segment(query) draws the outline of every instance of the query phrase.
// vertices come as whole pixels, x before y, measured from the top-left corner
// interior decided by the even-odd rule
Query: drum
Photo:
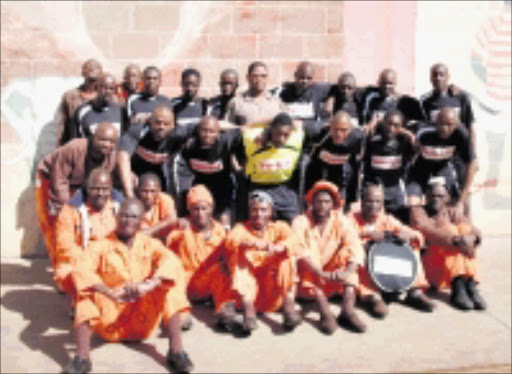
[[[386,239],[380,242],[373,243],[369,249],[368,258],[368,269],[371,277],[377,286],[384,292],[399,292],[407,290],[413,284],[417,274],[419,265],[415,256],[408,244],[403,244],[390,239]]]

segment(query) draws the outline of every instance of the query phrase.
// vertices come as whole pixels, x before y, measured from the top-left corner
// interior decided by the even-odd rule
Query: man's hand
[[[384,231],[376,230],[370,230],[365,228],[362,233],[362,237],[366,237],[373,241],[378,242],[384,240],[385,236],[385,232]]]
[[[410,233],[404,230],[400,230],[399,232],[395,233],[395,236],[402,241],[406,243],[407,243],[410,241],[411,237]]]
[[[459,241],[459,245],[461,250],[466,256],[470,258],[474,258],[476,251],[475,243],[476,239],[475,236],[471,235],[461,235]]]

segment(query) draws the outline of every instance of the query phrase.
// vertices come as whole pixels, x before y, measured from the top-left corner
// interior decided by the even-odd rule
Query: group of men
[[[71,295],[78,350],[65,372],[85,373],[92,369],[89,352],[91,331],[110,341],[145,339],[159,324],[169,338],[168,367],[180,372],[190,372],[194,366],[183,348],[181,333],[192,326],[191,302],[213,299],[217,326],[228,331],[240,330],[248,334],[257,327],[257,314],[282,310],[284,329],[293,330],[303,320],[296,308],[296,299],[315,299],[320,313],[319,330],[332,335],[339,324],[359,333],[368,329],[354,309],[358,298],[377,319],[388,315],[387,301],[368,269],[368,248],[391,237],[413,250],[418,272],[403,301],[419,310],[432,312],[436,305],[425,295],[426,288],[451,288],[451,303],[462,310],[485,309],[486,305],[477,288],[479,279],[475,256],[482,237],[469,220],[469,190],[476,168],[474,128],[470,100],[460,88],[450,84],[447,66],[438,63],[431,68],[432,92],[419,99],[395,92],[397,73],[390,69],[382,70],[376,86],[357,87],[354,75],[345,71],[334,85],[314,81],[314,66],[306,61],[298,64],[293,81],[271,90],[267,88],[268,68],[261,60],[251,63],[247,72],[248,90],[238,94],[238,73],[230,68],[220,73],[220,95],[208,100],[199,96],[201,73],[193,68],[181,72],[182,96],[170,99],[159,93],[161,74],[157,67],[126,66],[121,85],[94,60],[87,60],[81,68],[85,83],[64,94],[57,116],[57,149],[39,162],[36,172],[36,206],[58,290]],[[329,298],[342,295],[342,313],[336,318],[330,309]]]

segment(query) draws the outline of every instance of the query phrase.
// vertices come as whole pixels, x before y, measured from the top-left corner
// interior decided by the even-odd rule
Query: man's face
[[[140,227],[143,212],[141,206],[134,203],[122,204],[121,208],[118,214],[118,224],[117,233],[120,238],[132,238],[136,234]]]
[[[398,115],[392,115],[385,117],[385,118],[382,125],[382,129],[384,133],[384,135],[388,138],[394,138],[398,132],[401,127],[402,129],[403,123],[403,122],[402,118]]]
[[[378,188],[372,188],[363,196],[362,205],[362,209],[364,216],[371,219],[375,219],[381,211],[383,206],[384,196],[382,190]]]
[[[343,143],[347,138],[352,130],[352,123],[347,121],[341,121],[337,120],[332,122],[330,126],[330,133],[334,144],[339,145]]]
[[[110,155],[114,150],[116,146],[118,137],[117,130],[113,126],[103,127],[100,126],[95,132],[92,136],[92,145],[93,151],[99,154],[103,157]]]
[[[458,123],[457,118],[454,112],[450,112],[441,110],[440,114],[438,115],[437,124],[437,128],[439,135],[443,140],[449,138],[454,131]]]
[[[99,79],[98,86],[98,100],[103,103],[109,103],[113,101],[115,93],[116,87],[115,81],[113,77],[109,75],[103,76]]]
[[[379,89],[381,93],[384,97],[386,97],[394,95],[395,91],[396,83],[396,75],[394,72],[388,71],[381,74],[379,81]]]
[[[143,204],[146,211],[150,210],[153,206],[160,191],[160,186],[158,182],[153,179],[147,179],[142,182],[142,184],[138,186],[137,193],[138,197]]]
[[[199,139],[202,147],[208,148],[215,144],[215,142],[219,136],[220,132],[220,129],[217,121],[204,119],[200,122],[199,129]]]
[[[221,76],[219,84],[221,93],[223,96],[227,96],[229,97],[234,95],[238,86],[238,80],[237,78],[234,74],[230,73],[226,73]]]
[[[150,119],[150,131],[152,132],[153,138],[157,141],[161,141],[165,139],[169,134],[174,127],[174,123],[173,116],[172,112],[165,110],[155,110],[152,115]]]
[[[101,66],[98,62],[94,61],[88,61],[83,67],[82,71],[82,75],[87,82],[92,83],[97,81],[102,73],[102,68]]]
[[[432,85],[435,91],[439,92],[443,92],[447,90],[448,84],[449,76],[447,68],[443,65],[435,65],[431,70],[431,75],[430,77]]]
[[[447,202],[448,198],[447,192],[444,186],[440,185],[435,185],[429,189],[426,194],[426,204],[432,211],[436,212],[440,212],[444,207]]]
[[[355,89],[355,80],[350,76],[341,76],[339,80],[338,81],[338,88],[344,101],[353,101],[353,97]]]
[[[266,89],[268,72],[264,66],[256,66],[251,73],[247,75],[248,84],[250,89],[258,92],[262,92]]]
[[[95,210],[99,211],[103,209],[112,195],[112,184],[111,179],[108,174],[102,173],[104,174],[96,174],[89,179],[87,186],[87,201]]]
[[[270,131],[271,139],[272,144],[277,148],[281,147],[286,144],[291,134],[293,129],[291,125],[277,125],[272,127]]]
[[[295,82],[296,90],[300,93],[305,91],[312,86],[314,77],[314,73],[313,69],[310,65],[306,65],[300,67],[295,73]]]
[[[197,228],[202,229],[208,226],[211,222],[212,218],[213,208],[211,204],[207,202],[203,201],[199,201],[190,207],[189,212],[192,225]]]
[[[198,76],[191,74],[186,77],[181,83],[183,95],[186,99],[192,100],[196,97],[198,92],[200,83],[200,79]]]
[[[334,201],[330,193],[325,191],[319,191],[314,195],[313,202],[313,212],[316,217],[321,219],[329,217],[334,205]]]
[[[133,66],[126,69],[125,72],[123,79],[125,85],[131,92],[135,92],[138,90],[140,81],[141,81],[141,73],[139,69]]]
[[[150,69],[144,74],[143,78],[144,92],[149,95],[154,96],[158,94],[161,80],[160,81],[160,76],[159,72],[154,69]]]
[[[257,200],[253,200],[250,204],[250,215],[251,227],[257,230],[261,230],[265,228],[267,224],[270,220],[272,215],[272,205],[269,203]]]

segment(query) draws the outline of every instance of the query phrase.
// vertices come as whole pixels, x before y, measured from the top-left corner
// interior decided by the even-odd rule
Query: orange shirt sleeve
[[[300,243],[300,253],[297,254],[297,256],[303,258],[308,257],[313,258],[311,257],[316,257],[312,251],[310,244],[307,239],[307,231],[310,230],[309,225],[309,221],[306,215],[300,215],[295,218],[292,222],[292,229],[297,239]]]
[[[102,253],[110,244],[108,240],[101,240],[89,244],[87,251],[82,251],[78,257],[72,272],[72,278],[78,292],[86,291],[93,286],[104,282],[99,272],[99,266],[102,254]]]
[[[64,205],[59,214],[56,223],[56,256],[57,262],[64,262],[71,263],[73,259],[79,256],[83,251],[80,241],[80,237],[77,236],[76,229],[81,223],[80,215],[74,207],[66,204]]]
[[[176,216],[176,212],[174,200],[173,201],[172,197],[165,193],[161,192],[159,194],[160,216],[160,220],[162,220],[171,216],[175,218]]]
[[[151,246],[153,250],[152,255],[152,259],[153,277],[158,277],[164,280],[171,281],[175,283],[179,283],[184,282],[184,270],[180,260],[175,253],[170,251],[158,240],[152,238],[148,238],[151,242]]]
[[[288,256],[298,256],[303,251],[301,242],[290,226],[285,222],[281,221],[277,221],[275,225],[276,235],[276,244],[284,245],[286,248],[286,252]]]
[[[364,249],[363,244],[360,238],[358,228],[353,220],[346,217],[340,215],[340,222],[343,226],[343,237],[342,248],[347,250],[351,255],[351,262],[352,262],[360,266],[364,266],[365,257],[365,253]]]

